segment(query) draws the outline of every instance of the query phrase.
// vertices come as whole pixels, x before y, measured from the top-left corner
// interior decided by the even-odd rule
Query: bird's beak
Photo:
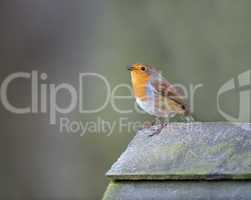
[[[131,64],[127,66],[127,69],[130,71],[134,70],[133,69],[133,64],[132,66]]]

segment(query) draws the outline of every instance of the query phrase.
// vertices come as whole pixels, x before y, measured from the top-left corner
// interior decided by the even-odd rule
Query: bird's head
[[[130,64],[132,65],[128,65],[127,68],[127,69],[132,72],[131,73],[132,78],[141,79],[148,79],[152,76],[160,74],[159,73],[159,71],[157,70],[152,66],[148,64]]]

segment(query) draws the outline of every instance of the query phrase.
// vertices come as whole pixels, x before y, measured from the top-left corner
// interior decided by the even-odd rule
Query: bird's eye
[[[144,71],[147,69],[145,67],[141,67],[141,70]]]

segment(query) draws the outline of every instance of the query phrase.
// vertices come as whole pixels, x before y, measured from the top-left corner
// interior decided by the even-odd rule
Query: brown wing
[[[176,87],[171,84],[166,80],[155,80],[151,82],[152,85],[155,90],[155,92],[159,94],[164,97],[166,97],[172,100],[181,106],[183,110],[187,113],[189,112],[189,109],[187,105],[185,100],[186,100],[183,90],[181,90],[181,88]]]

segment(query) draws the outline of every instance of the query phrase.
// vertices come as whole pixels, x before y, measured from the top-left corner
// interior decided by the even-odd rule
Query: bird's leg
[[[156,116],[155,120],[151,121],[153,122],[149,121],[145,121],[142,128],[139,128],[138,131],[145,129],[149,129],[153,127],[152,126],[160,124],[161,120],[157,117]]]
[[[153,133],[149,135],[151,137],[155,135],[159,134],[166,125],[166,123],[159,118],[156,118],[155,125],[159,126],[156,130],[155,129]]]
[[[152,121],[152,126],[156,125],[161,124],[161,119],[158,117],[157,116],[153,122]]]
[[[157,125],[161,126],[157,128],[159,129],[157,129],[150,135],[149,136],[151,137],[155,135],[159,135],[157,134],[161,133],[162,129],[168,125],[170,120],[170,116],[168,116],[168,117],[163,120],[162,120],[159,118],[157,118],[158,122],[161,122]]]
[[[160,128],[159,126],[156,130],[153,130],[155,131],[148,136],[151,137],[155,135],[159,135],[157,134],[161,133],[162,129],[166,126],[165,123],[160,124]]]

